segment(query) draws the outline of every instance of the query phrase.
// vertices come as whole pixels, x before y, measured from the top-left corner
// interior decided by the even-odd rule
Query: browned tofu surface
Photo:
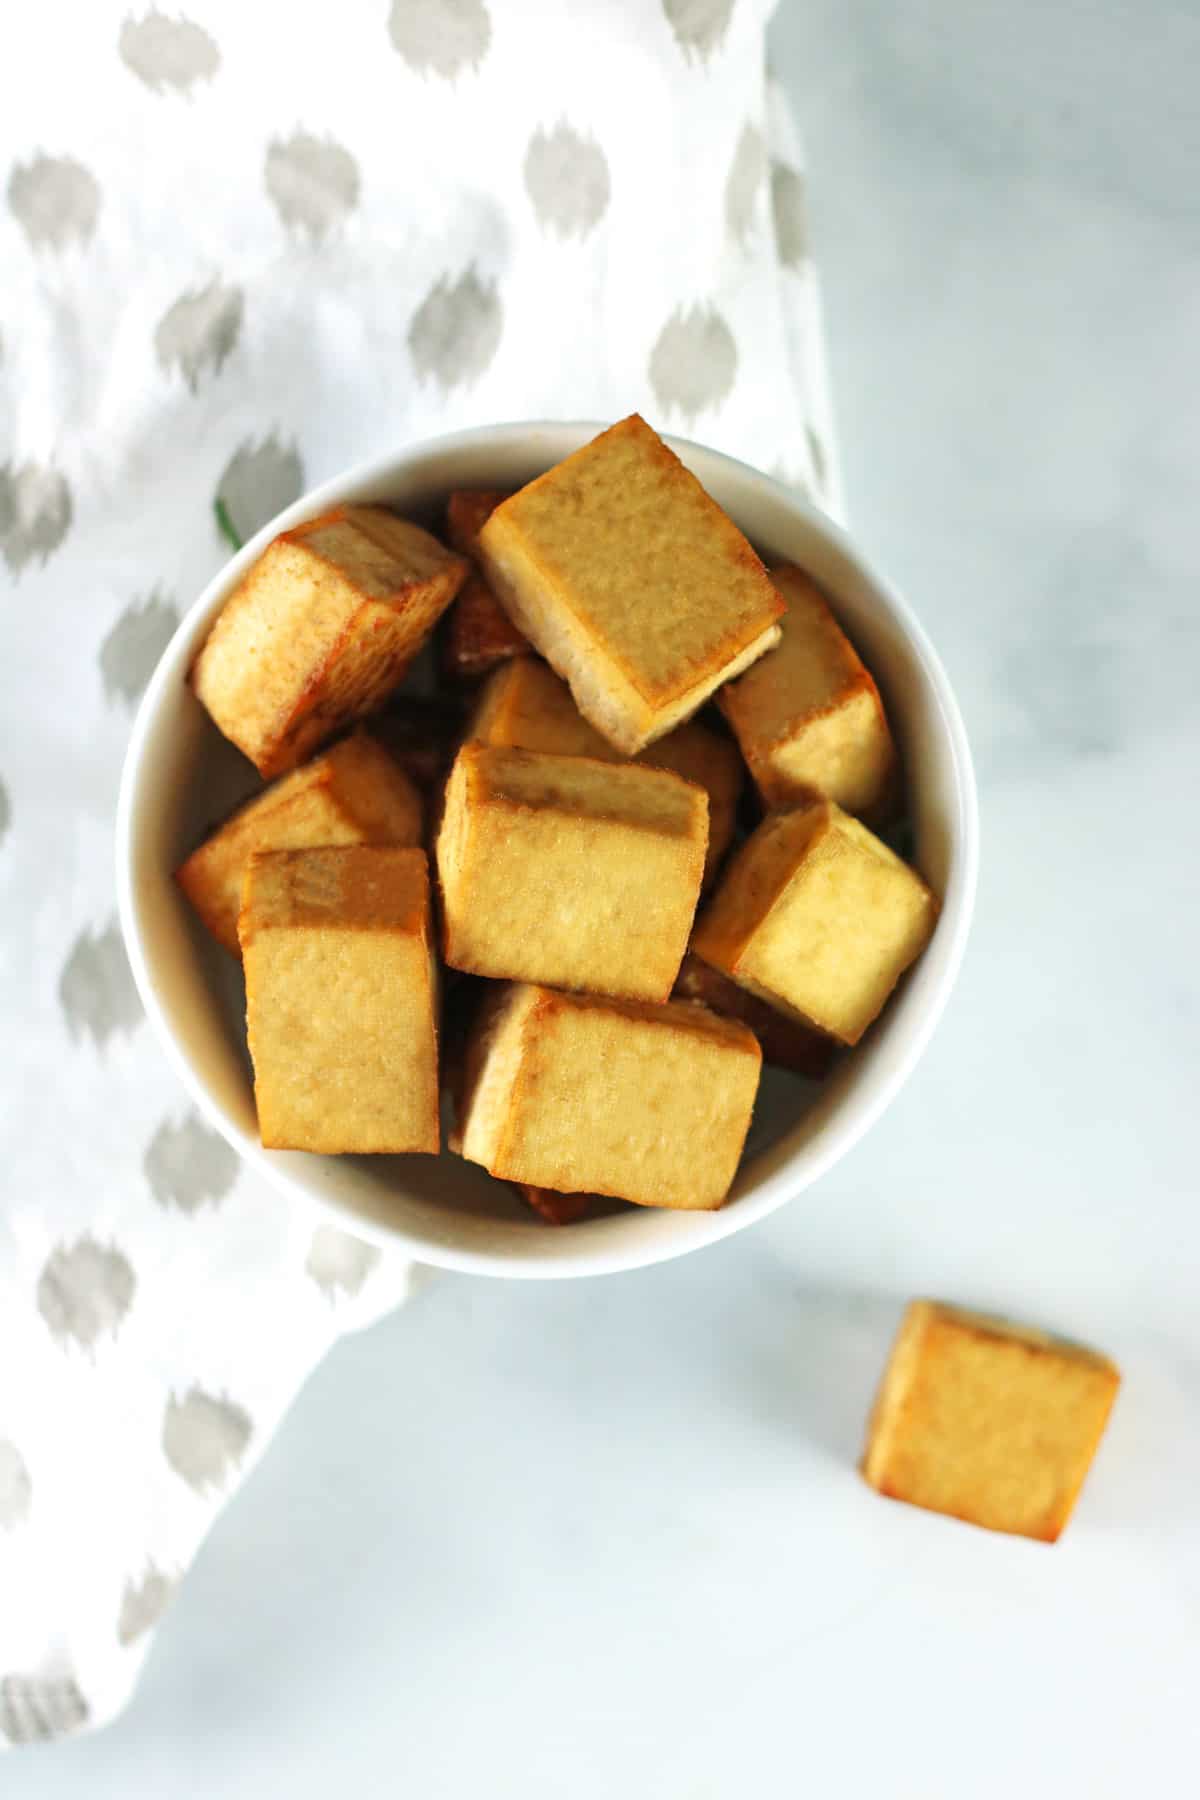
[[[548,1225],[563,1226],[576,1222],[585,1217],[592,1203],[592,1196],[581,1194],[566,1194],[528,1184],[515,1183],[516,1191],[529,1207]]]
[[[254,855],[247,871],[239,930],[246,979],[247,1023],[260,1131],[265,1146],[325,1153],[436,1152],[439,1146],[436,968],[432,957],[428,870],[424,853],[417,849],[353,847],[274,851]]]
[[[733,857],[694,932],[691,948],[704,960],[778,1009],[788,1010],[842,1042],[854,1045],[879,1013],[902,974],[925,948],[937,920],[938,903],[921,878],[863,825],[828,801],[804,809],[769,815]]]
[[[728,739],[692,719],[649,746],[637,760],[646,765],[667,769],[706,790],[709,802],[709,838],[704,877],[705,887],[714,879],[732,841],[743,780],[743,764],[736,748]]]
[[[613,427],[497,507],[480,531],[479,543],[488,579],[512,619],[569,684],[581,713],[616,747],[631,756],[690,716],[717,686],[744,669],[779,640],[777,620],[785,606],[748,541],[650,427],[636,414]]]
[[[544,662],[532,655],[517,657],[495,671],[482,687],[465,736],[494,747],[523,749],[561,755],[575,755],[616,762],[626,760],[580,713],[566,683]]]
[[[512,623],[481,575],[471,574],[447,613],[440,626],[439,663],[443,674],[451,681],[478,681],[500,665],[530,649],[528,641]]]
[[[191,669],[192,687],[220,728],[267,778],[288,771],[347,724],[380,706],[461,586],[469,566],[423,530],[378,507],[345,507],[283,534],[271,544],[228,599]]]
[[[1046,1333],[922,1299],[909,1306],[888,1365],[871,1420],[863,1464],[863,1475],[883,1494],[991,1529],[1052,1542],[1058,1538],[1070,1515],[1105,1428],[1120,1381],[1119,1371],[1106,1357]]]
[[[664,770],[469,743],[461,751],[451,772],[437,844],[445,962],[458,969],[495,978],[536,980],[559,987],[636,998],[667,999],[683,958],[700,888],[707,842],[707,801],[703,790]]]
[[[570,1194],[601,1193],[643,1205],[710,1211],[722,1205],[733,1180],[749,1126],[761,1068],[760,1046],[748,1028],[691,1005],[650,1005],[560,993],[541,986],[517,985],[500,990],[477,1022],[469,1048],[462,1130],[462,1153],[502,1179]]]
[[[877,687],[815,584],[797,566],[783,565],[770,575],[786,602],[779,645],[718,695],[718,704],[730,722],[763,800],[769,807],[782,808],[824,797],[874,824],[882,823],[895,809],[899,785],[896,753]]]
[[[196,912],[218,941],[234,955],[239,954],[237,926],[244,874],[252,854],[265,850],[358,844],[419,845],[422,834],[422,802],[415,785],[385,750],[360,730],[250,800],[213,832],[177,871],[177,879]]]
[[[515,658],[492,674],[481,693],[466,736],[496,747],[510,747],[619,762],[628,760],[582,717],[567,686],[545,662],[530,656]],[[693,719],[649,746],[636,760],[645,765],[668,769],[706,790],[709,800],[709,839],[705,875],[706,883],[724,858],[734,833],[737,807],[743,780],[741,759],[734,744]]]
[[[754,1033],[760,1044],[765,1062],[813,1080],[822,1080],[830,1070],[836,1048],[834,1040],[790,1014],[781,1012],[690,952],[685,956],[672,996],[677,1000],[701,1003],[718,1015],[743,1021]]]
[[[509,490],[472,489],[452,491],[447,501],[446,512],[446,538],[455,551],[476,563],[480,562],[479,535],[483,526],[497,506],[510,497]]]

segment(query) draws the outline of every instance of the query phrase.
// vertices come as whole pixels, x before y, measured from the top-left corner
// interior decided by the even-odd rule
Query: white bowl
[[[624,1270],[671,1258],[734,1233],[801,1193],[850,1149],[890,1103],[922,1054],[950,992],[963,954],[974,897],[978,851],[977,801],[969,751],[958,706],[940,662],[912,611],[823,514],[751,467],[692,443],[671,439],[673,447],[767,559],[799,562],[819,581],[879,683],[904,757],[915,830],[915,861],[944,903],[934,939],[866,1040],[820,1089],[767,1070],[745,1159],[726,1205],[714,1214],[619,1208],[558,1230],[530,1217],[510,1189],[446,1152],[440,1157],[328,1157],[264,1150],[258,1137],[244,1031],[241,972],[196,923],[171,874],[205,829],[257,784],[250,767],[218,733],[184,681],[189,662],[238,579],[276,533],[342,501],[383,501],[434,524],[447,491],[460,487],[514,488],[561,460],[603,428],[593,424],[511,424],[475,429],[417,445],[342,475],[300,500],[247,543],[192,606],[160,660],[138,712],[124,768],[116,822],[117,882],[124,940],[147,1013],[197,1106],[238,1152],[291,1200],[316,1206],[349,1230],[438,1266],[494,1275],[557,1278]]]

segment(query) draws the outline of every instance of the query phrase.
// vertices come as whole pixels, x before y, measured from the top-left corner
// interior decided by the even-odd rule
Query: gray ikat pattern
[[[229,553],[311,489],[357,461],[490,419],[624,416],[633,409],[826,494],[836,482],[813,297],[802,155],[764,69],[760,0],[587,0],[531,10],[493,0],[381,0],[325,20],[293,7],[284,46],[266,10],[201,0],[87,0],[86,85],[68,109],[0,106],[0,425],[0,927],[14,999],[0,1018],[0,1058],[21,1071],[18,1106],[0,1107],[0,1157],[11,1181],[0,1246],[0,1367],[21,1377],[0,1387],[0,1745],[31,1745],[103,1724],[123,1703],[203,1536],[267,1446],[296,1389],[332,1343],[404,1301],[415,1277],[401,1256],[331,1222],[299,1217],[249,1169],[187,1093],[147,1021],[114,907],[112,822],[126,741],[163,651]],[[78,9],[47,0],[6,41],[4,71],[17,91],[33,89],[76,30]],[[171,905],[173,844],[152,873]]]

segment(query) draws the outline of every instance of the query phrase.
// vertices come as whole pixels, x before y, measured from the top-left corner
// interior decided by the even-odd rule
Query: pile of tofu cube
[[[590,1195],[677,1209],[716,1209],[729,1195],[750,1124],[764,1058],[815,1080],[863,1036],[933,932],[939,903],[921,878],[880,837],[904,807],[898,756],[877,687],[813,581],[797,566],[766,569],[747,539],[651,428],[635,414],[515,493],[457,492],[446,497],[446,543],[380,505],[347,505],[277,536],[228,599],[190,670],[195,696],[269,784],[189,855],[177,878],[204,926],[243,963],[258,1120],[264,1145],[329,1154],[440,1151],[442,1098],[454,1101],[450,1148],[518,1188],[541,1216],[557,1224],[586,1215]],[[435,628],[440,694],[410,694],[404,677]]]

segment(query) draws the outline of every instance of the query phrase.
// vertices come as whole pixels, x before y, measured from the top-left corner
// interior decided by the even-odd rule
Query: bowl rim
[[[459,1272],[519,1279],[562,1279],[627,1271],[664,1262],[716,1244],[768,1216],[819,1180],[861,1140],[889,1107],[924,1053],[949,999],[965,953],[976,896],[979,861],[979,807],[972,758],[959,703],[934,645],[904,596],[866,557],[844,528],[808,499],[747,462],[692,439],[663,433],[672,449],[765,486],[805,520],[875,590],[901,629],[927,676],[951,768],[955,806],[950,834],[955,853],[954,894],[946,896],[939,924],[940,968],[901,1054],[865,1101],[832,1117],[801,1181],[788,1185],[786,1164],[761,1192],[740,1197],[737,1207],[705,1215],[710,1228],[703,1240],[599,1250],[580,1241],[578,1254],[544,1258],[513,1252],[474,1249],[432,1242],[404,1228],[361,1217],[335,1199],[296,1182],[258,1142],[233,1129],[175,1035],[159,999],[142,934],[134,881],[136,802],[143,760],[169,686],[177,680],[183,645],[191,643],[201,616],[207,614],[279,532],[345,500],[346,495],[408,466],[465,449],[482,450],[519,439],[558,440],[557,460],[607,428],[606,423],[586,420],[515,420],[476,426],[417,440],[359,462],[307,491],[265,524],[222,565],[185,612],[154,668],[133,721],[120,777],[114,837],[118,915],[133,978],[151,1027],[194,1104],[237,1154],[280,1193],[356,1236],[426,1263]]]

